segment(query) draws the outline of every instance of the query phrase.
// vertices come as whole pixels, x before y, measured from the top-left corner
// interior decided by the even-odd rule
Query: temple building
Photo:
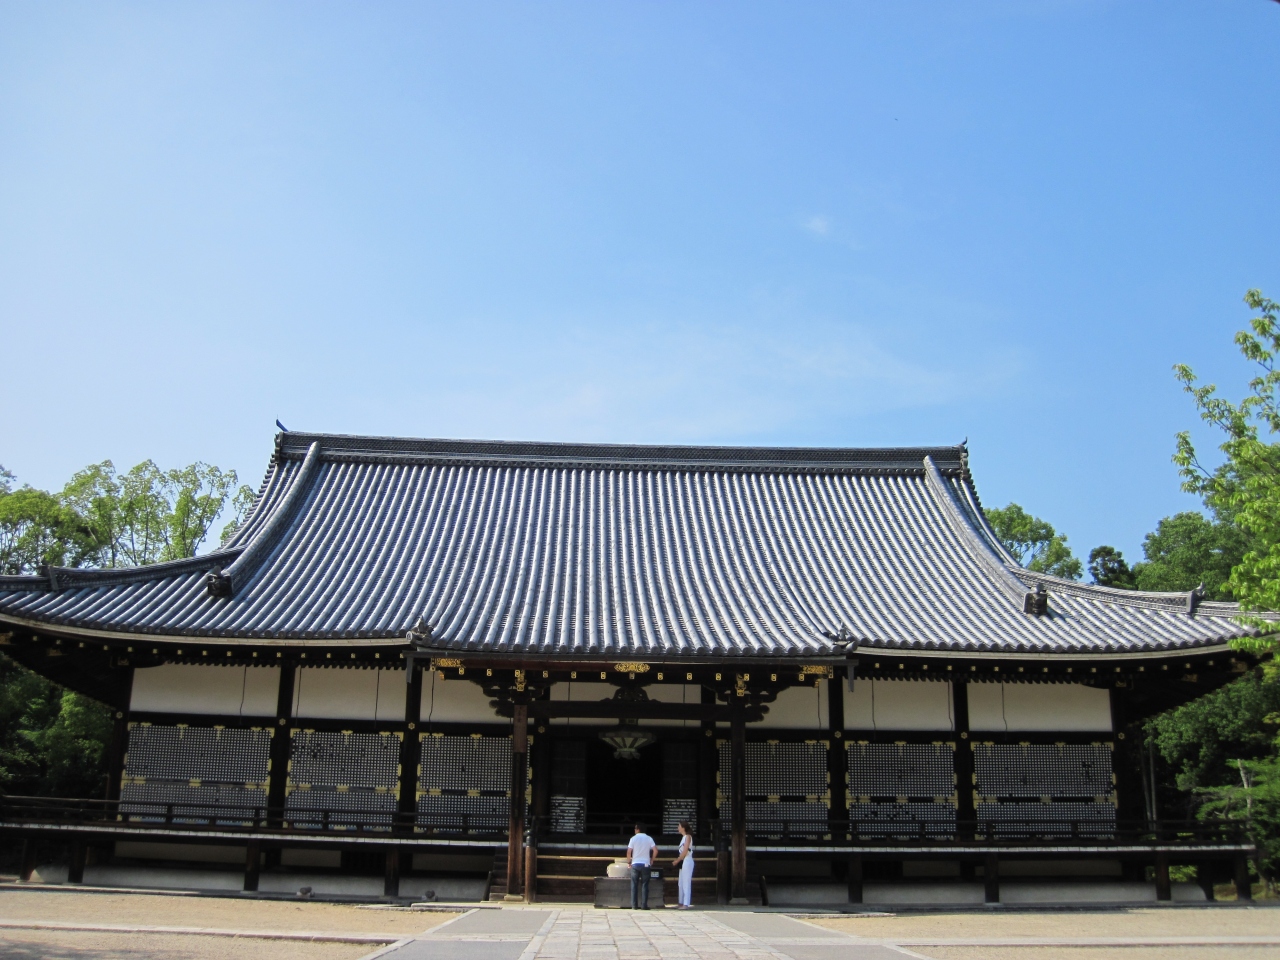
[[[13,660],[111,706],[117,720],[106,797],[73,802],[4,797],[0,831],[28,841],[28,874],[41,844],[66,843],[73,883],[91,866],[235,862],[235,884],[260,890],[300,869],[356,876],[374,871],[384,895],[424,896],[414,878],[472,878],[484,896],[584,900],[639,819],[665,844],[680,820],[692,824],[700,848],[697,898],[705,902],[842,902],[1013,897],[1040,884],[1150,886],[1155,897],[1170,897],[1169,864],[1197,865],[1204,885],[1242,875],[1253,845],[1227,828],[1165,824],[1138,732],[1142,720],[1226,683],[1252,666],[1227,645],[1247,633],[1233,604],[1080,584],[1020,568],[986,524],[963,446],[878,449],[685,447],[412,440],[282,432],[252,511],[229,542],[198,558],[123,570],[48,569],[38,577],[0,577],[0,642]]]

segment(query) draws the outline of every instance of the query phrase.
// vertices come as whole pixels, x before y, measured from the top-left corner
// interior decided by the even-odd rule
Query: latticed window
[[[121,812],[133,819],[248,824],[266,814],[270,745],[274,731],[264,728],[195,727],[187,725],[155,725],[148,723],[130,723],[128,745],[121,784]]]
[[[397,733],[373,732],[294,730],[287,786],[286,819],[293,826],[331,829],[390,828],[398,805],[401,736]]]
[[[988,823],[996,834],[1015,835],[1022,833],[1056,836],[1082,835],[1099,836],[1110,834],[1114,829],[1116,805],[1111,743],[1077,744],[1011,744],[975,743],[976,811],[980,827]]]
[[[951,742],[921,743],[885,743],[851,742],[846,744],[847,772],[847,795],[851,833],[866,837],[917,836],[943,837],[954,835],[956,819],[956,781],[954,769],[954,746]]]
[[[745,744],[745,782],[747,827],[754,832],[768,834],[826,833],[830,800],[827,764],[828,742],[814,740],[802,742],[749,742]],[[730,818],[731,747],[728,741],[719,741],[718,803],[721,817],[726,823]]]
[[[511,744],[510,737],[444,735],[436,733],[421,733],[421,751],[417,795],[417,823],[436,832],[502,831],[506,829],[509,820],[510,798]]]

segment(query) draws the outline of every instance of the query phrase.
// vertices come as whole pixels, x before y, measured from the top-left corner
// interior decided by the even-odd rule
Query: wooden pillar
[[[1236,856],[1234,862],[1234,880],[1237,896],[1237,900],[1246,901],[1252,900],[1252,890],[1248,867],[1248,857],[1243,853]]]
[[[550,787],[551,744],[546,725],[543,721],[538,726],[529,748],[531,801],[527,813],[525,835],[527,839],[524,849],[524,900],[529,903],[537,902],[538,851],[539,835],[545,818],[549,816]]]
[[[26,838],[23,842],[19,879],[23,883],[30,882],[37,866],[37,841],[33,838]]]
[[[1000,903],[999,882],[999,859],[997,853],[987,853],[984,859],[984,903]]]
[[[283,824],[287,783],[292,741],[290,721],[292,716],[297,667],[293,662],[283,661],[280,666],[275,723],[269,751],[269,779],[267,792],[268,824],[273,827],[279,827]],[[271,859],[278,859],[278,851],[272,851]]]
[[[523,860],[522,856],[525,813],[525,795],[527,779],[528,707],[523,704],[515,704],[513,712],[511,760],[508,851],[507,856],[507,899],[519,899]]]
[[[702,721],[699,741],[697,838],[704,844],[712,839],[711,821],[719,817],[717,802],[717,783],[719,768],[719,754],[714,721]],[[716,696],[713,690],[704,686],[701,690],[701,704],[706,705],[716,705]]]
[[[417,806],[417,795],[421,757],[421,742],[418,728],[420,721],[422,692],[424,680],[420,662],[415,660],[410,666],[405,699],[403,736],[400,751],[400,777],[398,802],[397,831],[412,832],[416,820]],[[431,682],[439,682],[437,678]]]
[[[846,671],[852,668],[835,667],[833,679],[827,681],[828,691],[828,727],[831,739],[827,759],[827,767],[830,796],[828,823],[833,842],[837,842],[848,833],[847,762],[844,733],[844,695]]]
[[[746,903],[746,879],[747,865],[746,832],[745,767],[745,722],[740,712],[735,712],[731,721],[731,766],[730,800],[731,822],[731,894],[730,903]]]
[[[859,904],[863,902],[863,859],[861,854],[854,854],[849,857],[847,864],[847,876],[848,902],[852,904]]]
[[[957,839],[972,840],[975,832],[973,825],[976,820],[975,784],[975,759],[971,743],[969,727],[968,686],[964,680],[956,680],[951,682],[955,737],[954,769],[956,784]],[[970,825],[961,828],[960,824]]]
[[[1156,891],[1156,900],[1161,901],[1171,901],[1171,888],[1168,855],[1164,853],[1157,853],[1155,857],[1154,870],[1154,875]]]
[[[391,846],[386,849],[385,854],[384,889],[384,896],[390,898],[399,897],[400,869],[400,850],[398,846]]]
[[[87,854],[87,848],[83,840],[77,839],[72,842],[69,850],[68,873],[68,883],[81,884],[83,880]]]
[[[260,841],[256,839],[250,839],[246,846],[245,868],[243,884],[243,890],[247,892],[256,892],[259,888],[259,884],[261,860],[261,850]]]
[[[114,713],[111,733],[106,752],[107,780],[104,792],[105,799],[114,802],[119,800],[128,747],[129,724],[127,711],[120,710]]]

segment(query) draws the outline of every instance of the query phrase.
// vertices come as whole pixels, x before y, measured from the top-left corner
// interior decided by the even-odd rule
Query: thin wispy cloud
[[[829,217],[822,215],[813,215],[804,221],[803,225],[805,230],[814,235],[820,237],[825,237],[830,234],[832,227],[832,223]]]

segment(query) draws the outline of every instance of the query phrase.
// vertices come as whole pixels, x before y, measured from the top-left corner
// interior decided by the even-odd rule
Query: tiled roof
[[[1110,653],[1173,650],[1215,645],[1245,633],[1233,604],[1202,603],[1191,613],[1187,594],[1150,594],[1084,585],[1023,571],[1002,551],[982,517],[962,447],[859,449],[663,447],[408,440],[282,433],[254,511],[228,547],[191,561],[114,571],[53,570],[45,577],[0,578],[0,621],[57,625],[72,629],[240,640],[353,644],[401,639],[425,617],[437,644],[448,649],[536,655],[669,657],[830,655],[838,650],[829,637],[846,629],[865,648],[1020,653]],[[1024,613],[1024,599],[1041,583],[1049,592],[1048,615]],[[206,581],[214,570],[228,596],[212,596]]]

